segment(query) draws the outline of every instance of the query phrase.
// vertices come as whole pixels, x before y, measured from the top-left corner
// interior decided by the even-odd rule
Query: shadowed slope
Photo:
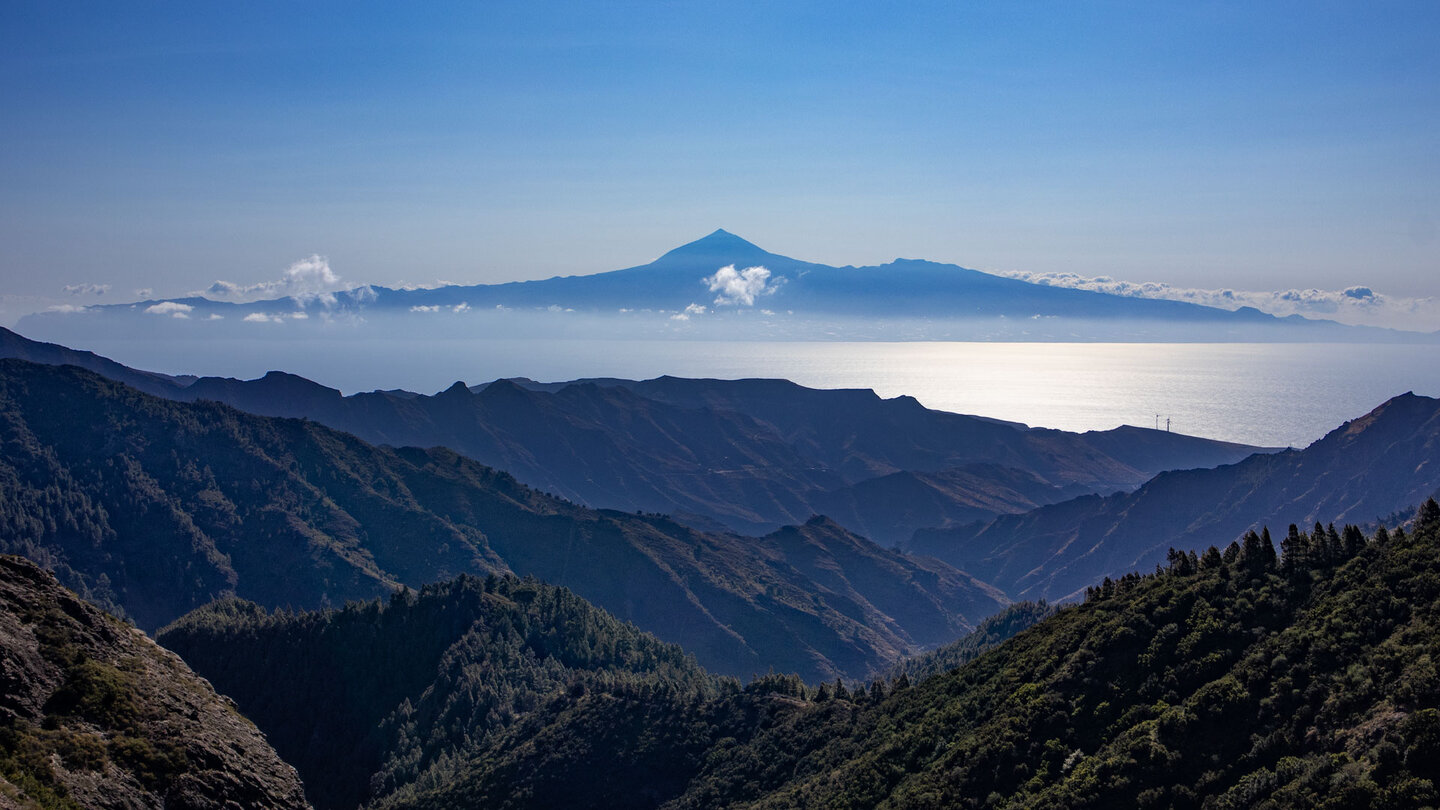
[[[826,536],[851,567],[841,581],[818,582],[789,561],[787,549],[748,538],[701,533],[665,518],[587,509],[527,488],[508,476],[444,449],[383,449],[309,421],[252,416],[212,402],[180,403],[154,398],[74,367],[52,367],[0,360],[0,514],[0,549],[32,556],[94,600],[122,609],[146,627],[156,627],[216,597],[233,594],[269,606],[317,607],[386,594],[398,584],[421,585],[463,573],[516,572],[561,584],[669,641],[680,643],[717,671],[742,675],[777,667],[819,677],[864,674],[911,650],[947,641],[1004,604],[1004,597],[943,564],[914,561],[833,527]],[[875,620],[911,600],[929,611]],[[896,589],[909,598],[894,603]]]
[[[1254,456],[1240,463],[1211,469],[1164,473],[1132,493],[1076,499],[978,525],[917,533],[914,548],[962,566],[1024,598],[1064,598],[1109,575],[1148,569],[1163,561],[1168,547],[1192,549],[1226,544],[1254,526],[1338,521],[1372,523],[1440,491],[1440,400],[1408,394],[1389,400],[1365,416],[1341,426],[1304,450]]]

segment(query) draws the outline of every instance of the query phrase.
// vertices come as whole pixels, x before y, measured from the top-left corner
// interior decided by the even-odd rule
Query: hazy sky
[[[0,1],[0,309],[131,300],[138,288],[173,297],[223,278],[244,285],[276,278],[292,263],[318,253],[345,280],[380,283],[487,282],[630,267],[721,226],[778,253],[835,264],[871,264],[906,255],[991,270],[1081,274],[1188,287],[1262,290],[1363,284],[1399,297],[1440,295],[1440,3],[699,3],[88,3]]]

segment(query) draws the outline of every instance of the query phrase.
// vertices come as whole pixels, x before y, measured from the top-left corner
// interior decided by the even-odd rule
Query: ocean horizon
[[[514,338],[432,340],[314,339],[293,343],[271,340],[184,342],[117,340],[73,348],[89,349],[136,368],[167,373],[256,378],[273,369],[297,374],[348,394],[393,388],[433,394],[458,381],[473,385],[504,377],[525,377],[544,382],[600,377],[643,379],[664,376],[723,378],[783,378],[813,388],[870,388],[883,397],[912,396],[930,408],[1071,431],[1104,430],[1127,424],[1268,447],[1304,446],[1400,393],[1440,396],[1440,355],[1433,346],[1398,344],[1193,343],[1084,343],[600,340]]]

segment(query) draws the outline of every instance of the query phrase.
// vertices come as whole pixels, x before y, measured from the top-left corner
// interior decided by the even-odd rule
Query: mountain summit
[[[658,268],[701,271],[708,276],[723,266],[733,265],[738,269],[754,266],[763,266],[774,271],[778,269],[789,270],[811,266],[823,267],[772,253],[739,236],[722,229],[718,229],[705,237],[683,245],[667,252],[650,264],[630,269],[635,270]]]
[[[721,257],[740,254],[750,254],[767,257],[774,255],[741,237],[722,229],[718,229],[704,237],[666,252],[658,261],[663,261],[667,259],[710,257]]]

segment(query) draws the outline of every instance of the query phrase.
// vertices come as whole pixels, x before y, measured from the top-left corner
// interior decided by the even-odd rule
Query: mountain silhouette
[[[202,296],[90,307],[83,314],[40,313],[20,319],[22,330],[68,341],[85,334],[184,335],[254,335],[255,324],[245,322],[305,315],[314,327],[346,313],[399,316],[422,333],[448,334],[486,325],[480,313],[554,311],[608,316],[668,315],[705,306],[710,317],[763,309],[780,324],[809,335],[818,327],[811,320],[841,319],[852,327],[864,322],[930,322],[920,334],[947,336],[942,324],[980,324],[987,335],[1003,339],[1175,339],[1202,336],[1208,340],[1433,340],[1432,336],[1289,316],[1281,319],[1246,306],[1232,311],[1182,301],[1134,297],[1027,282],[946,263],[904,258],[873,266],[829,266],[775,254],[729,231],[720,230],[671,250],[649,263],[612,271],[506,283],[444,286],[427,289],[396,289],[373,285],[327,295],[239,303],[209,301]],[[711,282],[726,267],[739,271],[763,267],[743,297],[728,296]],[[467,321],[430,317],[440,313],[465,314]],[[894,337],[884,332],[860,336]]]
[[[1140,428],[1123,428],[1079,434],[927,409],[912,397],[881,398],[871,390],[819,390],[778,379],[702,380],[667,376],[645,381],[593,379],[562,383],[504,380],[468,387],[458,382],[434,396],[392,391],[342,395],[340,391],[278,370],[252,381],[218,377],[161,379],[98,357],[0,332],[0,354],[81,365],[170,399],[219,401],[259,415],[311,419],[381,445],[443,446],[510,473],[532,486],[590,506],[670,514],[694,526],[763,534],[821,513],[887,547],[907,543],[915,529],[985,520],[1086,494],[1134,488],[1163,470],[1213,466],[1240,460],[1258,448]]]

